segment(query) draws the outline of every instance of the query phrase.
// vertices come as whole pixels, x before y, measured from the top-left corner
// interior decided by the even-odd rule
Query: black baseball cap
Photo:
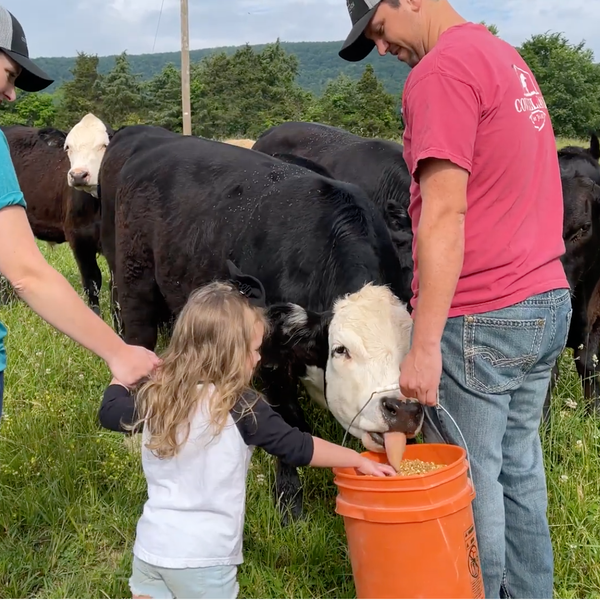
[[[338,55],[343,59],[352,62],[360,61],[367,57],[375,46],[374,42],[365,37],[364,32],[382,0],[347,0],[347,7],[349,12],[353,27]]]
[[[49,77],[45,72],[33,63],[29,57],[27,42],[23,29],[18,20],[7,10],[0,5],[0,50],[6,54],[22,68],[21,72],[15,81],[15,87],[28,92],[36,92],[44,89],[51,85],[54,80]]]

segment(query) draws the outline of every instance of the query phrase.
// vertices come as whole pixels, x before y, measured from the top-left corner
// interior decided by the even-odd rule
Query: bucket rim
[[[456,460],[435,470],[424,473],[408,475],[399,475],[385,476],[385,480],[399,480],[403,481],[420,480],[444,473],[457,466],[467,459],[467,454],[464,448],[457,444],[435,443],[423,443],[419,445],[426,445],[430,447],[446,447],[451,446],[460,450],[460,457]],[[382,477],[371,475],[362,475],[349,472],[350,467],[334,467],[332,470],[336,477],[342,477],[350,480],[371,481],[380,481]],[[363,456],[372,455],[371,450],[359,453]]]

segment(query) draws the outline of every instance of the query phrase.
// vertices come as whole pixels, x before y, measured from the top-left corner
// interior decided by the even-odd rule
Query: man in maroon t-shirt
[[[477,496],[473,507],[487,599],[501,596],[551,598],[553,590],[553,557],[546,515],[547,499],[544,469],[538,428],[552,367],[565,346],[571,315],[569,286],[560,259],[565,250],[562,236],[563,208],[561,182],[553,128],[542,93],[530,69],[513,47],[490,33],[485,26],[465,21],[446,0],[347,0],[353,28],[339,55],[346,60],[360,61],[376,47],[382,56],[389,52],[412,68],[403,92],[404,156],[412,177],[409,214],[412,220],[414,269],[412,306],[414,321],[412,347],[401,367],[400,384],[402,393],[432,408],[438,401],[456,419],[468,446]],[[445,412],[427,408],[426,440],[461,444],[461,437]]]

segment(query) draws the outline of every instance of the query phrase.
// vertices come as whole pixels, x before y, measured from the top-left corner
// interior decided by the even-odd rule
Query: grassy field
[[[54,331],[21,302],[0,308],[0,317],[9,331],[7,342],[9,359],[5,384],[5,416],[0,427],[0,598],[130,598],[128,585],[135,526],[145,498],[145,486],[138,454],[126,446],[122,435],[101,430],[96,421],[102,391],[111,377],[103,362]],[[306,519],[283,529],[269,493],[274,476],[273,460],[259,449],[254,454],[249,481],[245,535],[245,562],[240,569],[240,597],[353,598],[355,594],[342,520],[334,511],[336,490],[330,470],[303,469]],[[569,353],[562,358],[562,374],[554,398],[552,428],[544,438],[550,505],[550,519],[556,562],[555,595],[562,598],[587,598],[600,596],[600,447],[600,425],[584,416],[580,388]],[[67,245],[51,248],[39,244],[50,263],[63,273],[77,290],[81,290],[78,272]],[[341,443],[343,431],[327,413],[310,406],[311,419],[320,423],[315,433]],[[104,315],[108,315],[108,296],[105,288],[102,295]],[[100,259],[106,282],[106,263]]]

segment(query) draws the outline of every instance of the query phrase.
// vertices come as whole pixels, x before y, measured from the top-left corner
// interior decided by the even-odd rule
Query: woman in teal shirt
[[[26,215],[26,204],[14,170],[6,137],[0,131],[0,271],[10,282],[18,294],[37,314],[54,327],[97,355],[106,362],[114,377],[126,386],[131,386],[151,372],[160,363],[155,354],[141,347],[128,345],[100,318],[88,308],[64,277],[48,264],[38,249]],[[11,13],[0,5],[0,101],[14,101],[16,97],[15,87],[30,92],[37,92],[49,86],[54,81],[29,59],[27,43],[22,27]],[[4,342],[7,330],[0,322],[0,417],[2,413],[2,403],[6,357]]]

